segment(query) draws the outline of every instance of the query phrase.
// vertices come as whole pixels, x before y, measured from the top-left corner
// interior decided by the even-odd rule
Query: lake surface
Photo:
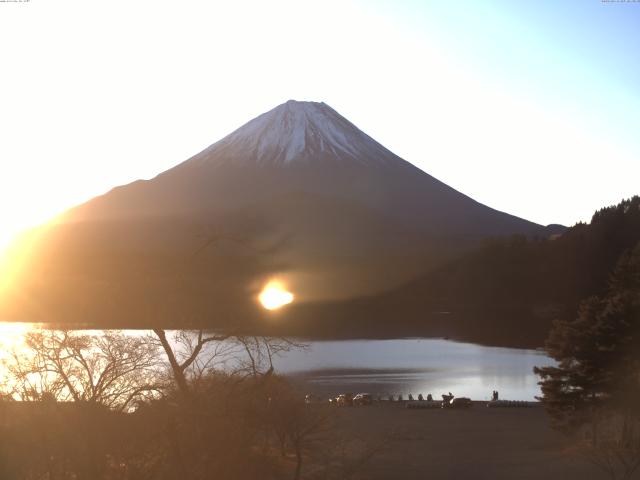
[[[429,392],[438,400],[443,393],[451,392],[457,396],[468,396],[475,400],[489,399],[493,390],[498,390],[501,399],[534,400],[540,393],[537,376],[533,374],[533,366],[553,365],[554,361],[541,352],[532,350],[489,347],[438,339],[398,339],[390,340],[324,341],[310,343],[307,351],[295,351],[275,360],[275,367],[279,372],[291,375],[303,382],[309,392],[326,397],[346,392],[366,392],[378,395],[402,394],[405,400],[410,392],[415,398],[420,392],[426,397]]]
[[[451,392],[457,396],[467,396],[475,400],[489,399],[493,390],[498,390],[502,399],[533,400],[541,393],[538,384],[538,378],[533,373],[533,366],[553,365],[554,361],[541,352],[534,350],[489,347],[440,339],[411,339],[327,341],[310,342],[304,351],[295,350],[274,359],[274,366],[279,373],[287,374],[304,385],[305,390],[327,398],[345,392],[365,392],[385,396],[402,394],[405,400],[410,392],[415,397],[422,392],[425,398],[429,392],[438,400],[443,393]],[[21,337],[32,328],[32,324],[13,324],[0,322],[0,361],[12,345],[19,345]],[[142,335],[144,331],[126,331],[133,335]]]

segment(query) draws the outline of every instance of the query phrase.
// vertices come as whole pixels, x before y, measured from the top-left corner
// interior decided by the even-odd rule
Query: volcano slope
[[[254,119],[190,159],[150,180],[140,180],[114,189],[66,212],[56,223],[32,231],[18,246],[10,283],[0,293],[0,315],[5,319],[80,326],[137,328],[151,325],[178,328],[199,327],[266,330],[275,323],[264,319],[286,313],[265,312],[255,299],[266,281],[276,277],[295,293],[295,303],[305,305],[305,332],[311,335],[317,326],[321,331],[323,319],[338,312],[317,305],[340,305],[352,298],[363,298],[394,287],[427,272],[477,245],[482,238],[512,234],[547,235],[544,227],[482,205],[399,158],[324,103],[289,101]]]

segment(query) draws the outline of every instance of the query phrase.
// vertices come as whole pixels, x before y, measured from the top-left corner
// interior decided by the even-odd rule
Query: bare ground
[[[373,445],[385,443],[386,447],[375,455],[358,473],[357,478],[382,479],[475,479],[520,479],[553,480],[592,479],[596,480],[608,478],[585,459],[570,453],[570,446],[564,436],[551,429],[544,409],[540,406],[525,408],[486,408],[485,403],[476,402],[469,410],[422,410],[406,409],[403,404],[383,402],[372,406],[335,408],[335,420],[346,435],[358,437]]]

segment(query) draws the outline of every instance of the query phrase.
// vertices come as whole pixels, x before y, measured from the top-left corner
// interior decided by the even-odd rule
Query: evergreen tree
[[[542,400],[551,418],[553,427],[575,436],[579,448],[614,478],[629,478],[640,465],[640,242],[634,250],[622,256],[611,278],[607,292],[601,297],[592,297],[581,303],[577,319],[555,321],[546,345],[547,353],[558,362],[557,366],[536,368],[535,372],[541,377]]]

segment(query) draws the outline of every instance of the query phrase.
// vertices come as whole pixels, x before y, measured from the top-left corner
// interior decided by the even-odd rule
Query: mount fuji
[[[296,294],[296,301],[311,304],[373,295],[404,283],[477,245],[484,237],[517,234],[546,236],[551,232],[545,227],[487,207],[448,186],[392,153],[324,103],[289,101],[252,120],[188,160],[150,180],[141,180],[122,186],[66,212],[58,223],[35,232],[32,245],[7,302],[0,299],[0,312],[5,318],[44,322],[120,326],[168,325],[174,327],[199,324],[218,328],[264,322],[264,313],[257,305],[254,296],[268,278],[278,277]]]

